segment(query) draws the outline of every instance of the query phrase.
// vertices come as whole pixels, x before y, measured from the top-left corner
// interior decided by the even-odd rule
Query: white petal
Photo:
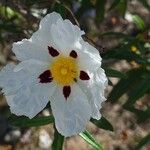
[[[104,94],[106,86],[107,86],[107,78],[105,74],[103,69],[101,68],[99,68],[91,77],[89,81],[85,82],[81,80],[78,81],[78,83],[81,89],[85,92],[89,99],[88,99],[91,106],[92,112],[92,117],[96,119],[100,119],[101,117],[101,115],[99,111],[101,107],[102,101],[103,103],[106,99]]]
[[[45,107],[54,91],[55,87],[56,86],[52,83],[43,84],[39,82],[38,76],[45,71],[46,67],[42,62],[33,60],[28,60],[31,62],[25,61],[21,62],[17,67],[15,65],[11,64],[3,68],[0,74],[0,87],[2,87],[8,103],[10,107],[12,113],[16,114],[17,115],[23,115],[27,116],[31,118],[35,116],[38,113]]]
[[[98,69],[101,65],[101,60],[102,60],[100,55],[98,51],[98,50],[88,43],[82,40],[81,39],[80,44],[79,42],[76,46],[76,47],[75,51],[76,50],[78,54],[78,61],[80,69],[89,72],[87,71],[92,72]]]
[[[31,39],[24,39],[21,41],[17,42],[13,44],[13,48],[12,49],[16,56],[18,60],[22,61],[30,59],[35,59],[40,60],[45,62],[49,62],[50,60],[50,56],[48,52],[47,45],[45,47],[41,45],[39,45],[40,43],[38,44]]]
[[[32,118],[38,114],[46,105],[49,101],[55,89],[55,85],[52,83],[48,84],[33,84],[29,86],[23,86],[19,91],[15,93],[17,94],[6,96],[7,101],[10,107],[11,112],[19,116],[22,115],[26,116],[30,118]]]
[[[50,46],[56,47],[55,46],[54,44],[53,44],[50,29],[52,24],[55,24],[58,19],[61,20],[62,18],[58,13],[54,12],[53,13],[46,15],[41,21],[39,26],[39,30],[34,33],[30,39],[24,39],[21,41],[13,44],[13,48],[12,49],[15,54],[19,60],[24,61],[22,60],[32,59],[36,59],[49,62],[50,58],[47,47]]]
[[[55,49],[56,47],[53,41],[52,40],[51,26],[57,24],[55,23],[59,20],[63,20],[61,16],[59,16],[61,15],[55,12],[48,14],[42,19],[40,23],[39,28],[32,36],[31,39],[39,45],[42,45],[44,47],[50,45],[48,46],[53,46]]]
[[[28,75],[24,72],[26,71],[21,71],[16,73],[12,71],[14,70],[12,69],[14,69],[16,65],[12,64],[9,64],[1,70],[0,75],[0,87],[3,88],[3,92],[6,94],[12,94],[18,90],[20,87],[21,89],[22,83],[26,78],[28,78]]]
[[[85,34],[83,33],[85,32],[81,31],[79,27],[75,25],[74,25],[68,20],[61,20],[59,19],[56,24],[52,24],[51,29],[51,33],[53,41],[57,47],[60,51],[64,52],[73,48],[76,43],[81,39],[81,35]]]
[[[66,137],[74,135],[84,131],[86,124],[90,119],[91,113],[91,109],[87,99],[87,97],[76,84],[75,84],[71,86],[71,93],[68,99],[66,100],[64,97],[63,93],[62,88],[57,88],[56,92],[55,90],[55,94],[53,97],[50,102],[51,102],[52,111],[55,118],[55,122],[57,130],[63,135]]]

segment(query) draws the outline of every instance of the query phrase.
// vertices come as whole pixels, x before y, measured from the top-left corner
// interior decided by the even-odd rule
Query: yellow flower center
[[[59,84],[63,85],[63,86],[72,84],[77,77],[78,77],[79,73],[78,65],[77,64],[77,60],[71,57],[59,56],[52,62],[52,63],[49,67],[49,68],[51,71],[52,76],[55,81]]]

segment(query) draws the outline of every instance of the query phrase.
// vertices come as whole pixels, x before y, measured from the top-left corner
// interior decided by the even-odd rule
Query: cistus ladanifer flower
[[[44,109],[48,102],[50,101],[51,107],[55,120],[55,124],[58,131],[59,132],[66,137],[78,134],[84,130],[87,123],[91,118],[100,119],[101,115],[99,111],[102,102],[106,100],[104,96],[104,90],[107,85],[107,79],[104,71],[101,67],[101,58],[97,49],[83,40],[82,36],[84,33],[78,26],[74,25],[67,19],[63,20],[61,16],[58,13],[54,12],[45,16],[41,21],[38,30],[32,35],[30,39],[24,39],[13,44],[12,50],[20,62],[18,65],[11,63],[5,66],[0,73],[0,86],[6,98],[7,102],[10,107],[11,112],[19,116],[23,115],[32,118],[37,115],[40,111]]]

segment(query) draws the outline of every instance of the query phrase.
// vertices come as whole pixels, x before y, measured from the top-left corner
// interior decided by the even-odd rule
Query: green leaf
[[[137,117],[138,124],[139,123],[146,121],[148,118],[149,120],[150,114],[150,107],[149,107],[145,110],[141,110],[137,109],[133,106],[130,106],[125,104],[123,107],[127,110],[134,113]]]
[[[111,92],[108,97],[108,100],[112,102],[115,102],[125,93],[136,83],[137,83],[137,81],[141,80],[141,76],[144,72],[144,70],[142,69],[134,69],[128,72],[127,73],[128,78],[124,79],[123,78],[116,84]]]
[[[80,137],[81,137],[95,149],[93,150],[103,150],[103,149],[102,145],[98,144],[91,134],[86,130],[78,135],[80,135]]]
[[[145,136],[138,144],[135,148],[135,150],[140,150],[143,146],[149,142],[150,142],[150,134],[149,134]]]
[[[12,125],[22,127],[29,127],[40,126],[52,123],[54,122],[54,120],[53,116],[41,117],[36,117],[32,119],[26,118],[28,117],[22,117],[12,116],[9,118],[8,119]]]
[[[98,127],[106,130],[113,131],[113,126],[111,124],[106,118],[102,117],[100,118],[102,119],[98,120],[92,118],[90,121]]]
[[[114,9],[120,2],[122,0],[114,0],[111,5],[109,9],[110,10]]]
[[[116,70],[108,68],[104,68],[105,72],[108,77],[112,77],[123,78],[127,78],[127,75],[126,74]]]
[[[65,136],[63,136],[59,133],[58,132],[56,128],[54,126],[55,131],[54,136],[54,140],[52,146],[52,150],[62,150],[63,149],[64,137]]]
[[[119,32],[107,32],[103,33],[99,36],[110,36],[108,37],[112,36],[110,37],[123,38],[130,39],[130,38],[134,39],[133,38],[126,34]]]
[[[97,0],[96,5],[96,22],[99,24],[102,20],[103,22],[105,12],[105,8],[106,0]]]
[[[136,101],[137,100],[146,94],[146,93],[150,88],[150,74],[148,74],[145,79],[144,77],[141,81],[140,79],[139,82],[135,85],[137,86],[133,86],[135,87],[131,90],[129,97],[129,98],[126,104],[129,105],[133,105]]]
[[[127,6],[127,0],[120,0],[119,5],[118,3],[117,8],[121,15],[124,17],[126,12]]]
[[[138,29],[143,30],[145,29],[145,22],[144,21],[140,16],[136,15],[132,15],[133,21],[136,25]]]
[[[149,10],[150,12],[150,5],[147,0],[138,0],[139,2],[143,4],[143,6]]]

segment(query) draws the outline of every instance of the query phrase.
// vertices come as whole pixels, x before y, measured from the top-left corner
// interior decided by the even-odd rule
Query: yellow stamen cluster
[[[63,85],[63,86],[72,84],[77,77],[78,77],[79,73],[78,67],[76,59],[75,59],[71,57],[59,56],[55,59],[54,60],[50,66],[50,68],[53,79],[54,80],[59,84]]]

